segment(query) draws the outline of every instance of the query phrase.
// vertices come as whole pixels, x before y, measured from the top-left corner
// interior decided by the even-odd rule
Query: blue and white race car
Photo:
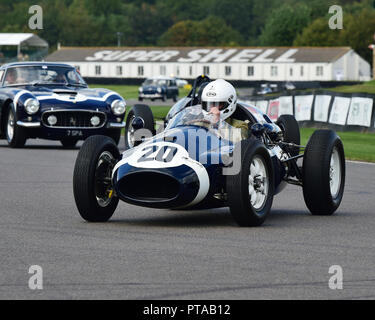
[[[33,62],[20,62],[3,65],[0,69],[0,137],[6,138],[10,147],[22,147],[28,138],[40,138],[54,140],[60,140],[64,147],[74,147],[78,140],[83,140],[92,135],[102,134],[112,137],[114,141],[119,142],[121,130],[125,125],[123,121],[125,113],[126,104],[123,98],[115,92],[105,89],[89,89],[87,85],[75,68],[69,65],[57,63]]]
[[[189,96],[179,101],[170,111],[167,117],[165,130],[155,135],[151,110],[144,105],[137,105],[129,112],[126,136],[128,149],[121,155],[116,145],[108,137],[96,136],[88,138],[83,145],[76,160],[73,182],[75,201],[81,217],[89,222],[103,222],[109,220],[116,208],[120,199],[130,204],[153,208],[186,209],[199,209],[221,207],[229,207],[233,217],[240,226],[259,226],[264,222],[270,212],[274,195],[282,191],[287,183],[302,186],[306,204],[313,215],[331,215],[337,210],[343,197],[345,180],[345,159],[343,145],[339,137],[332,130],[318,130],[311,137],[306,147],[301,146],[298,124],[292,115],[282,115],[275,124],[264,114],[253,106],[238,101],[234,117],[248,123],[250,137],[243,139],[237,128],[233,127],[224,121],[212,121],[212,116],[203,110],[199,104],[199,81],[196,82]],[[302,165],[297,161],[303,157]],[[302,147],[305,152],[300,154]]]

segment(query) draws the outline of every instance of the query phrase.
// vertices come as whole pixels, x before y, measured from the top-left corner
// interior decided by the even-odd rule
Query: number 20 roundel
[[[184,164],[185,160],[189,155],[187,151],[183,147],[179,145],[166,142],[160,142],[147,145],[140,148],[135,152],[127,159],[128,164],[135,167],[144,168],[159,168],[176,167]]]

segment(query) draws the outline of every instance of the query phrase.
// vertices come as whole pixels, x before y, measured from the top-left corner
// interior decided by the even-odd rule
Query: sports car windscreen
[[[167,83],[167,81],[163,79],[147,79],[143,84],[143,85],[148,86],[159,86],[166,85]]]
[[[87,86],[85,82],[77,71],[73,68],[58,66],[51,66],[42,65],[38,66],[27,66],[13,67],[8,69],[5,76],[4,82],[4,86],[31,85],[36,85],[41,84],[46,85],[50,84],[55,85],[63,85],[80,86],[85,87]]]

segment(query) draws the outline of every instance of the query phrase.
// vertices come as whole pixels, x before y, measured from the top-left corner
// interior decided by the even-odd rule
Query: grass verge
[[[375,133],[346,132],[337,132],[343,142],[345,154],[347,160],[354,160],[370,162],[375,162]],[[317,129],[311,128],[301,128],[301,141],[302,145],[306,145],[309,138],[313,133]]]
[[[139,86],[133,85],[111,85],[97,84],[93,84],[89,86],[92,88],[105,88],[116,92],[122,96],[125,100],[132,99],[138,99],[138,92]],[[183,97],[187,95],[188,94],[190,90],[183,88],[179,88],[179,97]]]

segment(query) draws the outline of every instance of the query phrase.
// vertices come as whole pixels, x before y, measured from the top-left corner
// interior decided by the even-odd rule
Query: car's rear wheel
[[[117,207],[119,200],[114,193],[111,180],[113,168],[120,158],[120,153],[117,147],[111,138],[104,136],[95,135],[88,138],[82,146],[79,153],[75,164],[73,180],[73,188],[75,201],[79,212],[82,218],[90,222],[105,222],[110,219]]]
[[[249,227],[261,225],[267,217],[270,211],[272,205],[274,192],[274,171],[270,156],[264,145],[256,139],[251,138],[242,141],[237,145],[234,152],[241,152],[241,167],[239,173],[235,175],[228,175],[226,180],[227,184],[227,188],[228,204],[232,215],[235,221],[241,226]]]
[[[292,115],[281,115],[278,119],[276,123],[280,128],[283,132],[284,142],[295,143],[293,144],[300,145],[300,132],[299,125],[294,116]],[[291,148],[290,151],[291,156],[297,156],[299,153],[300,149],[298,148]]]
[[[7,140],[8,144],[11,148],[20,148],[24,146],[26,142],[27,138],[24,128],[21,127],[17,125],[16,114],[15,115],[13,104],[11,103],[8,107],[7,114],[6,112],[5,136]]]
[[[64,148],[68,149],[72,149],[75,148],[76,144],[77,144],[78,140],[73,138],[63,138],[65,139],[61,139],[60,141]]]
[[[333,130],[317,130],[312,135],[307,145],[304,156],[303,165],[303,193],[306,204],[310,211],[314,215],[332,215],[337,209],[342,201],[345,183],[345,161],[344,148],[341,140]]]
[[[143,128],[149,130],[153,136],[155,134],[154,121],[153,113],[148,105],[140,104],[136,104],[129,112],[126,120],[125,133],[125,149],[129,149],[141,143],[141,141],[136,141],[136,137],[135,134],[136,130],[133,126],[133,120],[138,117],[143,121]]]

